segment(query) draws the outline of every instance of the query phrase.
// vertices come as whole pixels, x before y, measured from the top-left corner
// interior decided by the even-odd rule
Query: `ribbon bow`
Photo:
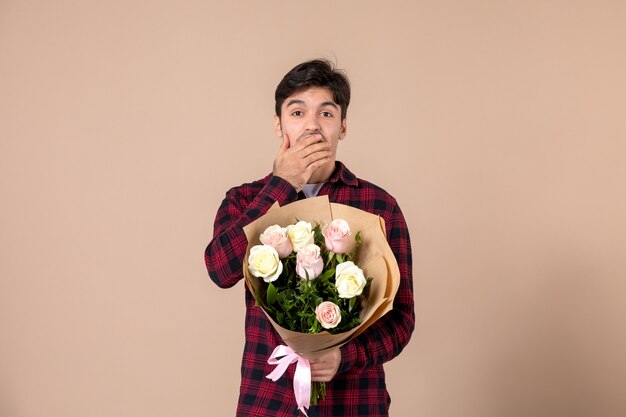
[[[310,407],[311,385],[311,373],[310,364],[308,360],[300,356],[289,347],[284,345],[279,345],[274,350],[267,362],[271,365],[277,365],[275,369],[266,377],[275,382],[282,376],[290,364],[297,362],[294,378],[293,387],[298,408],[304,415],[308,417],[306,410]]]

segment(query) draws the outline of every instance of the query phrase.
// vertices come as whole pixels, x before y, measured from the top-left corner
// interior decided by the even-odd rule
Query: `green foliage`
[[[275,287],[272,283],[269,283],[267,290],[266,295],[267,304],[271,305],[275,303],[277,295],[277,291]]]
[[[323,236],[319,224],[313,228],[314,236],[314,243],[321,248],[321,254],[324,260],[324,270],[316,279],[310,280],[302,279],[296,275],[296,254],[292,253],[286,257],[281,259],[283,263],[283,271],[279,277],[265,287],[265,294],[255,295],[257,305],[261,305],[278,324],[290,330],[306,333],[316,333],[326,330],[333,334],[345,332],[359,325],[361,301],[359,296],[349,299],[340,298],[335,285],[335,271],[338,264],[347,261],[351,261],[357,264],[357,257],[361,242],[360,232],[355,234],[356,246],[353,251],[347,254],[336,254],[326,250]],[[324,301],[330,301],[340,307],[342,319],[338,326],[332,329],[324,329],[316,318],[315,308]],[[368,278],[368,286],[372,279]]]

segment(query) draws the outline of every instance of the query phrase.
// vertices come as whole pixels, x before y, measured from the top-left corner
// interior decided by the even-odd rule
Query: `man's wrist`
[[[273,201],[279,202],[277,204],[283,205],[297,199],[298,197],[298,190],[289,181],[278,175],[273,174],[261,192],[267,192]]]
[[[288,200],[291,201],[297,199],[297,194],[300,190],[299,188],[287,179],[283,177],[278,174],[272,174],[267,184],[273,188],[277,188],[277,189],[282,190],[290,197],[292,197],[290,191],[293,190],[293,198]],[[291,188],[291,190],[288,189]]]

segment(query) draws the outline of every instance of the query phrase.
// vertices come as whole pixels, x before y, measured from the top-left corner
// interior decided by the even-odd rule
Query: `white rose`
[[[367,281],[362,270],[352,262],[350,261],[338,264],[335,271],[335,285],[341,298],[352,298],[356,296],[361,295]]]
[[[261,243],[274,247],[277,251],[280,258],[283,258],[289,255],[292,251],[292,245],[289,239],[286,234],[286,229],[278,225],[274,225],[268,227],[260,236]]]
[[[268,245],[257,245],[251,248],[249,257],[248,258],[248,269],[253,276],[261,278],[266,282],[271,282],[277,279],[283,270],[283,265],[279,258],[277,251],[272,247]]]
[[[293,249],[296,253],[302,247],[306,245],[314,243],[314,237],[312,231],[312,225],[305,221],[299,221],[294,225],[290,225],[286,227],[287,235],[292,243]]]

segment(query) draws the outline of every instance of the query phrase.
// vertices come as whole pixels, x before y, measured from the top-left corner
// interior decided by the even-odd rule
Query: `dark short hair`
[[[339,105],[341,109],[341,118],[345,120],[350,99],[350,85],[347,76],[342,70],[336,69],[334,65],[330,61],[322,59],[315,59],[297,65],[286,74],[278,85],[275,92],[275,109],[277,117],[281,117],[281,107],[285,99],[296,93],[312,87],[320,87],[328,89],[332,93],[333,101]]]

